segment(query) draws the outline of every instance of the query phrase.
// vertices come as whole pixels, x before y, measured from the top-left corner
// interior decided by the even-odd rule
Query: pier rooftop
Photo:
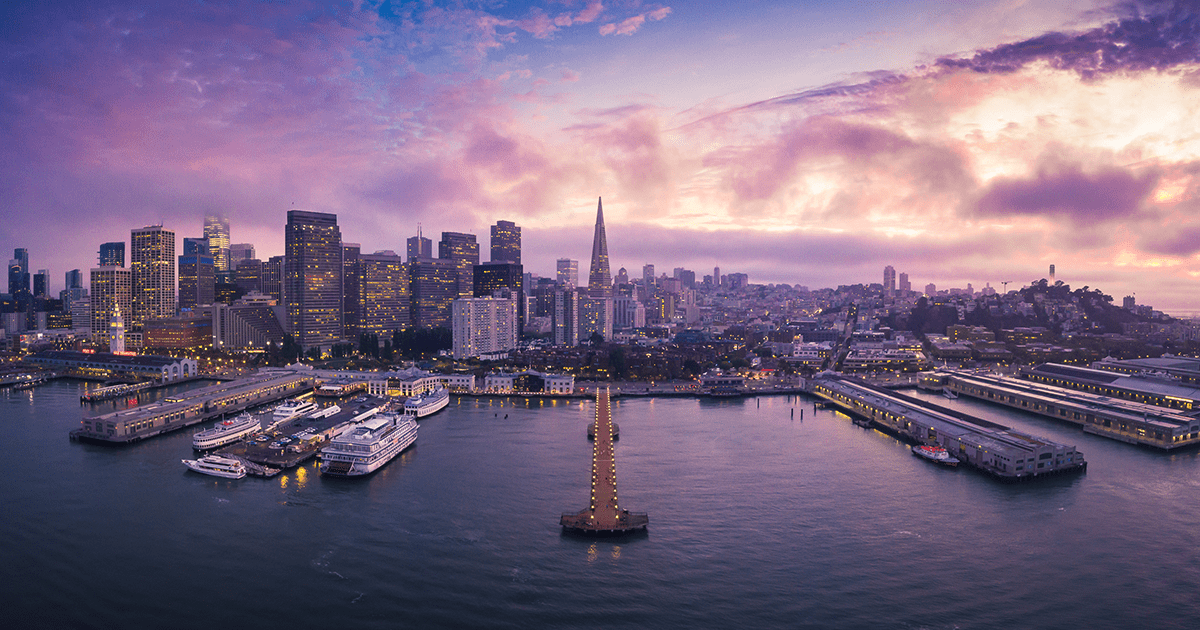
[[[1017,481],[1051,474],[1086,470],[1087,463],[1075,447],[1061,444],[915,398],[871,385],[861,380],[829,373],[820,375],[811,382],[812,393],[851,413],[865,418],[886,431],[918,444],[940,445],[962,462],[1001,480]]]
[[[1043,382],[1002,376],[996,374],[948,370],[946,386],[956,393],[1082,426],[1083,431],[1121,441],[1168,450],[1200,444],[1200,409],[1188,411],[1155,405],[1135,399],[1117,398],[1094,392],[1096,388],[1068,388]],[[1108,374],[1113,377],[1128,378],[1115,374]],[[1063,381],[1053,377],[1050,382]],[[1147,400],[1147,396],[1139,396],[1140,400]]]

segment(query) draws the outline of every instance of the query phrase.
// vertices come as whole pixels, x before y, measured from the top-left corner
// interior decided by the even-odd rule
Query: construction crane
[[[1004,290],[1004,294],[1007,294],[1007,285],[1012,281],[1002,281],[1003,288]]]

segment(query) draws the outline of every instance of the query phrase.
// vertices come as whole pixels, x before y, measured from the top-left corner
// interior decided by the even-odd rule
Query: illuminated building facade
[[[283,303],[282,290],[282,280],[284,256],[273,256],[263,263],[262,276],[262,287],[261,292],[271,297],[281,304]]]
[[[236,286],[244,292],[263,292],[262,282],[263,264],[260,260],[253,258],[246,258],[238,261],[235,268],[234,279]]]
[[[143,345],[147,348],[156,348],[190,350],[201,350],[213,347],[213,322],[211,317],[181,316],[148,322],[144,325],[143,336]]]
[[[357,310],[359,332],[366,333],[382,334],[409,328],[411,303],[409,272],[401,257],[393,252],[386,251],[360,255],[358,261],[357,285],[360,298]]]
[[[359,243],[343,243],[343,264],[342,268],[343,280],[343,337],[349,340],[356,340],[360,332],[359,327],[361,306],[360,279],[360,266],[359,259],[361,247]]]
[[[223,214],[213,213],[206,215],[203,234],[209,240],[210,254],[214,260],[216,272],[226,272],[230,271],[229,263],[230,229],[228,217]]]
[[[98,262],[99,267],[125,267],[125,242],[110,242],[101,244],[99,249]]]
[[[517,341],[517,302],[509,298],[481,297],[480,298],[458,299],[453,301],[453,356],[457,359],[480,356],[515,349]]]
[[[457,287],[458,269],[451,261],[439,259],[420,259],[409,263],[410,279],[411,322],[414,327],[429,328],[438,327],[451,328],[452,301],[457,298]]]
[[[557,260],[557,272],[556,279],[558,284],[563,287],[573,289],[578,286],[578,261],[564,258]]]
[[[288,212],[285,230],[284,291],[288,330],[302,348],[330,347],[342,338],[342,239],[335,214],[293,210]]]
[[[90,270],[90,287],[91,319],[90,328],[98,341],[102,340],[106,343],[109,323],[114,312],[129,313],[132,309],[132,274],[130,270],[118,267],[99,267]]]
[[[173,231],[164,229],[160,224],[131,230],[130,258],[133,286],[133,314],[130,324],[139,328],[144,321],[172,317],[176,311],[176,274],[175,235]]]
[[[521,265],[521,228],[513,222],[501,220],[491,227],[491,262],[506,262]]]
[[[480,263],[479,248],[475,235],[465,233],[443,232],[439,247],[438,255],[440,259],[451,261],[456,269],[456,298],[468,298],[473,297],[473,266]]]
[[[518,303],[518,336],[521,329],[521,322],[525,321],[524,277],[522,265],[517,263],[492,261],[488,263],[484,263],[474,266],[473,297],[487,297],[492,296],[513,298]]]
[[[579,299],[575,288],[560,288],[553,291],[551,311],[553,336],[553,343],[557,346],[576,346],[579,342]]]

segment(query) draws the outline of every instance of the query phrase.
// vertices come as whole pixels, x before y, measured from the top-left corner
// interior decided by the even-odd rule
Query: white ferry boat
[[[953,467],[959,465],[959,460],[953,456],[944,448],[940,446],[923,445],[911,446],[911,450],[914,455],[935,463]]]
[[[321,450],[321,473],[333,476],[359,476],[374,472],[416,441],[418,427],[415,417],[408,415],[380,414],[357,427],[347,430],[335,438]]]
[[[292,399],[281,404],[275,408],[272,419],[272,427],[276,426],[294,418],[314,412],[319,408],[316,403],[310,400]]]
[[[239,479],[245,477],[247,473],[246,467],[240,460],[216,455],[208,455],[196,460],[181,460],[184,465],[196,472],[226,478]]]
[[[212,449],[235,442],[245,436],[260,430],[261,426],[259,420],[246,412],[233,419],[221,421],[212,428],[193,434],[193,449],[200,451]]]
[[[421,418],[433,414],[447,406],[449,399],[449,390],[443,387],[431,392],[408,398],[404,404],[404,411],[405,415]]]

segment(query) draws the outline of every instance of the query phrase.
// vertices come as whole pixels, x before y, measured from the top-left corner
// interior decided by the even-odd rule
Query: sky
[[[881,282],[884,265],[908,274],[915,289],[1026,285],[1057,269],[1057,279],[1177,314],[1200,310],[1200,2],[1099,1],[685,2],[562,0],[539,2],[350,1],[16,2],[0,7],[0,255],[25,246],[33,270],[48,268],[56,292],[67,269],[94,267],[100,242],[128,240],[130,229],[161,223],[182,238],[200,236],[206,212],[228,213],[234,243],[253,243],[260,258],[283,254],[283,229],[289,208],[336,213],[344,241],[361,243],[363,252],[403,248],[418,227],[436,242],[441,231],[476,233],[487,261],[489,226],[502,218],[522,226],[525,271],[552,276],[557,257],[589,261],[597,199],[603,197],[611,266],[639,277],[642,266],[747,273],[751,282],[821,286]]]

